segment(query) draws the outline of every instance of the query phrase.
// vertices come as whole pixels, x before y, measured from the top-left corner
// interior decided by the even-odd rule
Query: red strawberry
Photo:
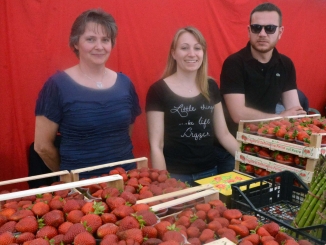
[[[167,221],[162,221],[158,223],[153,226],[157,229],[158,233],[158,238],[162,238],[164,233],[168,230],[167,227],[171,225],[171,223]]]
[[[36,232],[38,229],[38,223],[35,217],[33,216],[28,216],[26,217],[21,219],[15,226],[16,231],[21,232],[27,232],[36,233]]]
[[[239,219],[231,219],[230,222],[230,224],[241,224],[241,220]]]
[[[63,211],[64,213],[68,213],[73,210],[80,210],[81,207],[78,201],[74,199],[70,199],[68,200],[67,200],[63,207]]]
[[[124,198],[126,201],[127,202],[132,205],[136,204],[137,199],[136,198],[131,192],[125,191],[121,193],[120,197]]]
[[[223,217],[223,213],[227,210],[226,206],[225,206],[217,205],[219,206],[215,206],[215,209],[219,211],[221,217]]]
[[[220,224],[221,223],[215,220],[211,221],[211,222],[207,224],[207,228],[213,230],[215,232],[216,232],[222,228],[222,225]]]
[[[277,242],[274,240],[269,240],[265,241],[261,244],[264,245],[279,245],[278,242]]]
[[[195,214],[199,219],[206,220],[206,212],[202,210],[200,210],[195,213]]]
[[[211,221],[215,218],[220,217],[220,214],[218,210],[216,209],[210,209],[207,213],[207,218],[210,222]]]
[[[59,234],[66,234],[66,233],[73,224],[74,223],[72,223],[68,221],[67,221],[63,223],[58,227],[58,230]]]
[[[162,240],[161,240],[157,238],[150,238],[148,239],[141,244],[144,245],[159,245],[163,243]]]
[[[175,224],[178,225],[182,225],[188,228],[191,224],[190,217],[186,216],[181,216],[180,218],[176,220]]]
[[[259,227],[256,231],[257,234],[262,237],[265,236],[271,236],[269,232],[264,228],[263,227]]]
[[[42,216],[50,211],[50,207],[47,203],[43,202],[37,202],[39,203],[35,203],[32,208],[33,213],[37,216],[41,217]]]
[[[214,231],[213,231],[210,229],[204,229],[201,233],[200,237],[199,238],[202,243],[207,243],[208,240],[213,239],[214,239]]]
[[[260,242],[263,243],[266,241],[270,240],[274,240],[276,239],[272,236],[263,236],[261,237],[260,238]]]
[[[196,220],[192,222],[190,226],[194,226],[196,227],[201,231],[202,231],[206,228],[206,224],[205,221],[204,221],[201,219],[196,219]]]
[[[118,197],[120,194],[120,192],[118,188],[114,187],[108,187],[104,188],[101,196],[103,200],[107,200],[105,199],[113,197]]]
[[[119,240],[118,236],[115,234],[109,234],[105,236],[102,240],[100,244],[100,245],[113,244],[117,244]]]
[[[81,218],[85,215],[81,210],[77,209],[78,210],[72,210],[67,214],[66,219],[68,221],[72,223],[80,223]]]
[[[87,214],[81,218],[81,223],[85,225],[88,229],[89,227],[89,232],[93,234],[96,233],[97,229],[102,225],[102,220],[100,216],[95,214]]]
[[[139,184],[138,181],[138,179],[134,177],[132,177],[125,183],[128,185],[132,186],[137,189]]]
[[[277,235],[275,237],[275,241],[276,241],[280,244],[284,243],[286,240],[295,239],[293,238],[289,235],[283,232],[279,231]]]
[[[43,227],[37,231],[36,236],[38,238],[45,238],[50,239],[57,235],[58,233],[57,229],[55,227],[49,226],[45,226]]]
[[[122,240],[132,239],[140,244],[143,242],[143,235],[141,230],[137,228],[133,228],[128,230],[123,231],[119,231],[117,234],[117,235],[121,241]]]
[[[78,234],[87,230],[85,228],[81,223],[76,223],[71,226],[65,234],[63,240],[64,243],[67,244],[72,243],[74,241],[74,237]]]
[[[143,237],[150,238],[156,238],[157,236],[157,231],[155,227],[153,226],[145,226],[140,230],[142,230],[143,236]]]
[[[165,232],[162,238],[163,242],[170,241],[175,241],[179,243],[180,244],[185,242],[185,239],[179,231],[178,231],[169,230]]]
[[[190,238],[189,237],[188,242],[192,245],[201,245],[202,244],[200,240],[198,239],[200,238],[194,237]]]
[[[234,219],[240,219],[242,216],[241,210],[240,212],[238,209],[228,209],[223,212],[223,217],[229,220]]]
[[[242,241],[248,240],[249,241],[254,245],[258,245],[260,242],[260,238],[258,234],[251,234],[248,236],[243,238]]]
[[[3,225],[0,227],[0,234],[9,231],[7,232],[12,232],[12,233],[16,231],[15,227],[17,223],[16,221],[9,221],[7,222]]]
[[[249,230],[246,226],[239,224],[233,224],[235,225],[230,224],[228,227],[228,228],[233,229],[236,233],[238,235],[242,238],[248,236],[249,234]]]
[[[207,203],[200,203],[202,204],[197,204],[196,203],[195,208],[198,212],[198,210],[202,210],[206,212],[206,213],[211,209],[211,205]]]
[[[35,239],[35,235],[33,233],[29,232],[23,232],[25,233],[18,234],[16,238],[16,243],[21,244],[22,244],[27,241],[31,241],[31,240]]]
[[[58,226],[64,222],[64,215],[62,211],[60,210],[53,210],[43,215],[42,219],[43,219],[45,225],[52,226],[57,228]]]
[[[109,209],[106,203],[102,202],[98,202],[94,201],[92,202],[87,202],[82,206],[81,211],[85,214],[91,213],[100,214],[107,212],[108,212]]]
[[[186,231],[187,232],[187,236],[190,238],[195,237],[199,237],[200,235],[200,230],[196,227],[192,226],[194,227],[188,227]]]
[[[108,234],[116,234],[119,228],[118,226],[112,223],[107,223],[102,225],[98,228],[96,233],[99,238],[102,238]]]
[[[128,185],[125,185],[124,190],[124,191],[129,192],[133,194],[136,193],[136,188],[132,186]]]
[[[101,216],[102,221],[103,225],[105,223],[115,223],[117,222],[117,218],[114,214],[110,213],[103,213]]]
[[[253,245],[253,243],[251,241],[247,240],[243,240],[237,245]]]
[[[63,234],[59,234],[57,235],[50,240],[50,245],[62,245],[63,243],[63,239],[64,235]]]
[[[106,201],[107,204],[111,210],[113,210],[119,206],[124,205],[125,205],[126,202],[125,199],[124,199],[120,197],[109,197],[111,198],[107,198]]]
[[[306,240],[299,240],[298,243],[300,245],[312,245],[312,243],[310,241]]]
[[[131,206],[123,205],[121,205],[117,207],[111,212],[119,219],[121,219],[132,214],[134,212],[133,208],[129,207]]]
[[[280,230],[280,226],[276,223],[275,222],[271,222],[266,224],[265,224],[261,227],[264,227],[270,234],[270,235],[275,237]]]
[[[13,214],[8,218],[8,220],[17,221],[18,221],[23,218],[29,216],[34,216],[34,213],[30,210],[26,209],[28,210],[22,209],[24,210],[19,210]]]
[[[130,216],[126,216],[126,217],[118,221],[117,224],[119,227],[119,231],[122,231],[134,228],[140,228],[140,225],[138,221],[135,217]]]
[[[150,208],[151,207],[147,204],[143,203],[138,203],[140,204],[136,204],[131,206],[134,210],[134,212],[137,212],[141,210],[149,210]]]
[[[157,217],[152,211],[148,210],[141,210],[136,213],[137,216],[141,216],[145,223],[143,224],[147,226],[155,225],[157,223],[158,219]]]
[[[139,196],[139,200],[140,200],[152,197],[154,196],[152,192],[148,190],[147,191],[141,192]]]
[[[178,214],[177,215],[178,219],[179,218],[183,216],[186,216],[190,218],[192,215],[193,217],[194,211],[192,209],[188,208],[186,209],[185,209]]]
[[[213,221],[218,221],[222,226],[223,227],[227,227],[230,223],[226,218],[220,217],[216,217],[218,218],[214,218]]]
[[[234,236],[236,236],[236,232],[234,230],[224,227],[220,229],[217,231],[217,234],[220,236],[222,236],[223,233],[229,233]]]
[[[0,227],[7,222],[8,219],[4,216],[2,215],[0,215]]]
[[[254,219],[248,219],[246,220],[241,222],[241,224],[245,226],[250,230],[255,230],[258,225],[258,221]]]
[[[16,239],[15,239],[14,235],[10,232],[7,231],[1,234],[0,235],[0,244],[3,245],[8,245],[15,242]]]
[[[95,239],[89,232],[85,231],[83,232],[82,232],[76,235],[76,237],[74,239],[74,245],[96,245],[96,241]]]
[[[243,221],[245,221],[251,219],[257,220],[257,217],[252,215],[243,215],[241,219]]]
[[[27,243],[26,245],[50,245],[49,241],[47,240],[49,239],[38,238],[34,239],[35,240],[25,242],[24,244],[25,245],[25,243]]]
[[[60,197],[54,197],[49,203],[50,209],[52,210],[54,210],[59,209],[57,210],[62,210],[65,203],[64,199],[63,199]]]

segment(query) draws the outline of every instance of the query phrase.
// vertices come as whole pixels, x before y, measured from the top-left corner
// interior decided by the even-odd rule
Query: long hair
[[[194,27],[189,26],[180,29],[177,31],[174,37],[170,47],[167,63],[165,70],[162,77],[163,79],[173,74],[177,71],[177,65],[176,61],[173,57],[172,55],[172,51],[176,49],[176,46],[179,38],[182,34],[186,32],[191,33],[202,47],[203,51],[203,60],[201,65],[197,72],[196,77],[196,82],[201,93],[207,100],[211,100],[209,99],[208,84],[208,76],[207,71],[208,67],[207,54],[207,46],[206,41],[202,34],[199,30]]]

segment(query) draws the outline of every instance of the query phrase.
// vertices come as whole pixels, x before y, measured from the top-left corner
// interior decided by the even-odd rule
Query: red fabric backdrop
[[[209,72],[218,82],[222,63],[227,56],[245,46],[248,40],[247,29],[250,11],[264,0],[166,0],[162,1],[148,0],[135,1],[131,0],[112,0],[108,1],[98,0],[30,0],[26,1],[16,0],[1,0],[0,5],[0,56],[0,107],[2,116],[0,122],[0,181],[27,176],[27,149],[33,140],[34,130],[34,107],[39,90],[48,77],[58,70],[62,70],[77,63],[77,59],[68,47],[68,38],[73,21],[84,10],[100,7],[109,12],[115,17],[119,30],[116,46],[107,65],[113,69],[127,74],[135,84],[143,111],[142,115],[137,119],[133,137],[135,157],[149,156],[149,150],[144,109],[145,98],[148,87],[160,77],[164,68],[170,43],[175,32],[178,28],[188,25],[192,25],[200,29],[206,38],[208,44]],[[292,58],[297,71],[297,82],[299,87],[309,98],[310,106],[324,113],[326,85],[326,50],[325,46],[326,0],[271,0],[283,11],[285,31],[278,45],[278,50]],[[27,187],[21,184],[20,188]]]

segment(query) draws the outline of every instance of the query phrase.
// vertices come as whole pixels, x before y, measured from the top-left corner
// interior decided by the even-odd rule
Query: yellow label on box
[[[232,191],[231,184],[248,180],[250,180],[253,178],[234,172],[230,172],[226,173],[210,177],[194,181],[199,184],[211,184],[213,185],[215,189],[219,190],[220,193],[226,196],[231,195]],[[259,186],[259,183],[255,184],[251,184],[250,187],[254,187]]]

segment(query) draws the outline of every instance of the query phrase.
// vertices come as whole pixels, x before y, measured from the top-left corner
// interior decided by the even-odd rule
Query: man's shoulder
[[[248,58],[250,58],[250,56],[248,52],[247,47],[245,47],[236,52],[228,56],[225,61],[228,62],[238,62]]]

